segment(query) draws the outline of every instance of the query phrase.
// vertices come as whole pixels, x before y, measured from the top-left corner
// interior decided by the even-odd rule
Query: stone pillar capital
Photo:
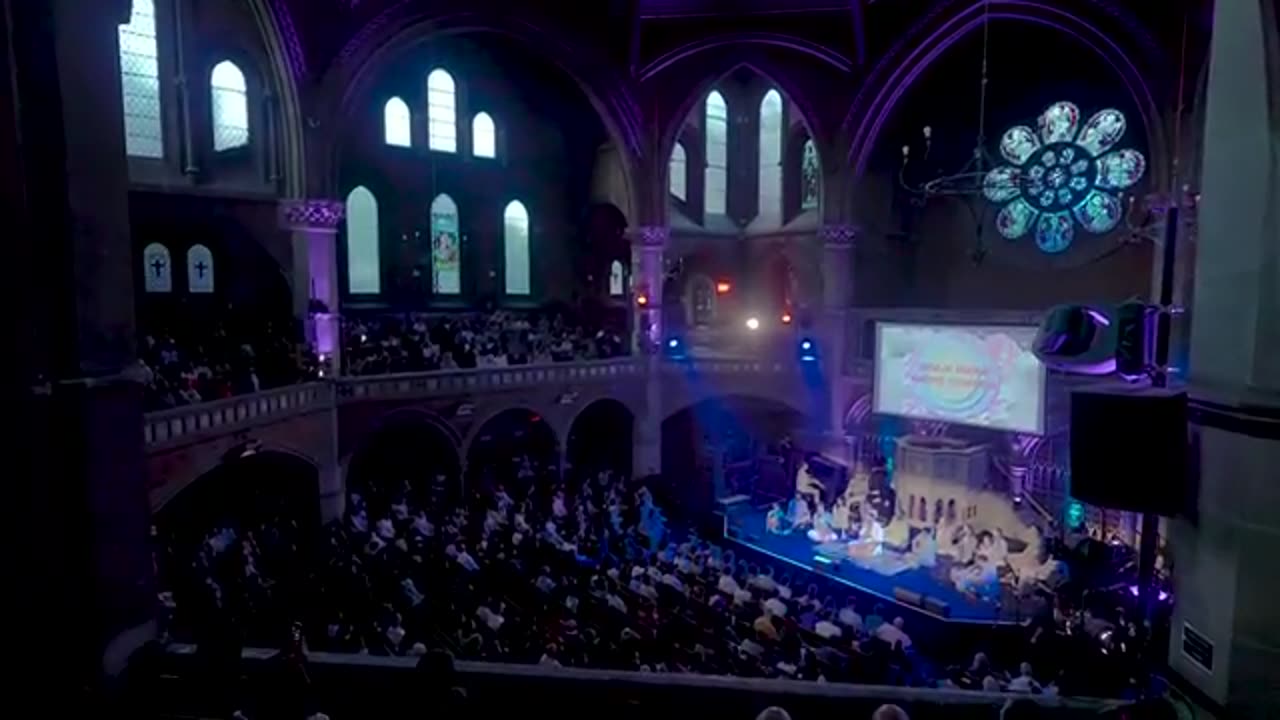
[[[293,232],[298,231],[335,233],[345,216],[345,205],[341,201],[325,199],[290,199],[281,201],[279,208],[279,222],[281,228]]]
[[[645,249],[661,249],[666,246],[670,238],[670,227],[665,225],[647,225],[629,229],[628,234],[633,245]]]
[[[825,224],[820,227],[818,235],[822,239],[825,248],[836,250],[852,248],[861,228],[852,224]]]

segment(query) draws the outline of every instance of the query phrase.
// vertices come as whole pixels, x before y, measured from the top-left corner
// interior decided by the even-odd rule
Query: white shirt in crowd
[[[765,610],[771,615],[778,617],[786,617],[788,610],[787,606],[782,601],[775,597],[771,597],[764,601],[763,605]]]
[[[838,638],[842,635],[842,631],[839,626],[824,619],[818,621],[815,625],[814,632],[821,637],[825,639]]]
[[[753,577],[749,584],[767,593],[771,593],[776,590],[777,585],[773,578],[767,575],[760,574]]]
[[[883,623],[875,632],[876,636],[891,646],[899,642],[904,649],[911,647],[911,639],[902,629],[903,620],[896,617],[893,623]]]
[[[846,607],[841,609],[838,615],[839,622],[851,628],[856,631],[861,631],[863,624],[863,618],[852,607]]]
[[[721,575],[717,587],[719,592],[731,595],[735,595],[740,589],[735,579],[730,575],[726,573]]]

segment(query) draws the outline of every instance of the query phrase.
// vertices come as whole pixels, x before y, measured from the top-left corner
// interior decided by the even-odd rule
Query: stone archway
[[[488,416],[477,423],[468,443],[466,451],[466,485],[468,492],[476,492],[502,484],[516,484],[533,478],[550,481],[558,481],[562,472],[561,444],[550,419],[537,411],[524,407],[507,407]]]
[[[633,463],[635,417],[631,410],[621,401],[611,398],[600,398],[586,405],[572,421],[565,444],[565,474],[576,481],[606,469],[616,474],[630,475]]]
[[[460,499],[462,468],[459,436],[448,423],[431,413],[413,410],[394,412],[382,420],[346,461],[346,486],[348,493],[359,493],[374,512],[384,512],[387,505],[403,498],[411,501],[414,506],[441,513]]]

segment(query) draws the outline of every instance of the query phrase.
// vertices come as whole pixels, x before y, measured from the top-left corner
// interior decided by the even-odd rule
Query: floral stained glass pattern
[[[997,228],[1003,237],[1016,240],[1034,229],[1037,247],[1045,253],[1063,253],[1073,242],[1076,224],[1093,234],[1109,233],[1121,222],[1123,212],[1119,193],[1136,185],[1145,173],[1145,157],[1134,149],[1113,150],[1127,130],[1124,115],[1115,109],[1102,109],[1081,126],[1079,109],[1070,102],[1058,102],[1046,109],[1038,120],[1037,131],[1023,125],[1008,129],[999,144],[1002,157],[1011,164],[992,169],[983,180],[983,196],[1002,207],[997,216]]]

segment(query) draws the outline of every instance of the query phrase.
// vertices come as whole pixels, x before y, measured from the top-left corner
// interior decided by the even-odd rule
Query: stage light
[[[686,353],[681,339],[677,337],[670,337],[664,342],[663,349],[665,356],[669,359],[674,359],[678,360],[686,357]]]
[[[746,327],[750,330],[754,331],[760,329],[760,323],[759,319],[753,316],[748,318],[745,323]]]
[[[729,293],[731,291],[732,287],[731,283],[727,281],[721,281],[717,282],[716,287],[716,292],[721,295]]]
[[[668,341],[668,347],[673,349],[679,347],[679,340],[674,338],[673,338]]]
[[[791,313],[784,313],[781,317],[781,322],[784,324],[790,324],[793,319]]]
[[[636,300],[637,304],[641,306],[646,306],[648,303],[648,299],[647,295],[643,294],[638,294]]]
[[[799,343],[799,359],[803,362],[817,362],[817,347],[815,342],[808,338],[804,338]]]

